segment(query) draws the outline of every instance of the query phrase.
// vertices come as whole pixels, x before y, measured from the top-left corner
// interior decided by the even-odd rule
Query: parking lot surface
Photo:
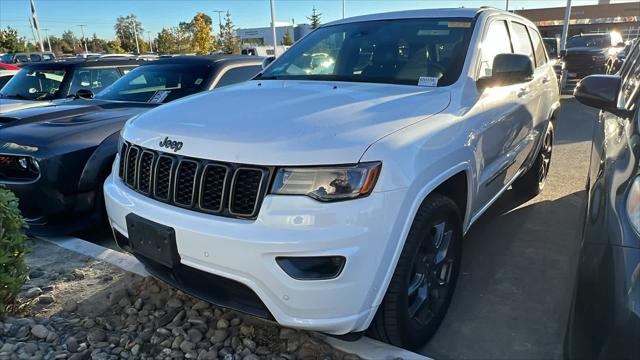
[[[570,96],[563,96],[561,115],[557,123],[551,170],[544,192],[534,199],[519,198],[509,189],[471,229],[465,240],[461,273],[451,307],[441,327],[432,340],[418,352],[436,359],[558,359],[562,357],[562,343],[570,304],[585,201],[585,186],[593,126],[597,112],[580,104]],[[115,248],[109,232],[106,228],[77,236],[107,247]]]
[[[570,96],[563,96],[561,114],[557,124],[550,174],[543,193],[534,199],[519,198],[510,190],[497,201],[470,230],[464,242],[462,268],[452,303],[444,322],[432,340],[419,352],[437,359],[556,359],[562,358],[562,345],[571,298],[584,209],[586,204],[585,187],[593,127],[598,112],[580,104]]]

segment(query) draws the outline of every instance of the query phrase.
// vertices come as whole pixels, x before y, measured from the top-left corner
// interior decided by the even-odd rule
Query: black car
[[[29,63],[47,61],[52,61],[56,59],[55,53],[51,52],[19,52],[17,53],[7,53],[0,56],[0,62],[10,64],[16,64],[21,65]]]
[[[51,105],[53,100],[64,99],[76,95],[79,90],[89,90],[95,93],[110,85],[132,69],[145,62],[142,61],[121,59],[119,60],[77,60],[36,63],[24,66],[0,91],[0,113],[5,113],[26,108]]]
[[[621,68],[625,58],[638,39],[634,39],[629,41],[623,49],[613,52],[610,56],[606,64],[606,74],[614,74],[618,72]]]
[[[565,53],[563,55],[566,69],[570,78],[580,78],[594,74],[602,74],[606,73],[606,64],[611,53],[623,48],[624,44],[621,38],[613,34],[617,33],[606,33],[604,34],[582,34],[573,36],[567,40]]]
[[[558,83],[558,85],[561,92],[564,88],[567,80],[565,65],[563,60],[560,55],[560,39],[556,38],[542,38],[546,49],[549,56],[549,61],[553,66],[556,76]]]
[[[28,232],[33,235],[59,235],[74,232],[95,224],[102,219],[102,184],[109,173],[116,153],[120,130],[128,119],[149,109],[185,96],[250,79],[263,69],[263,58],[220,55],[203,57],[179,57],[148,62],[133,70],[91,99],[76,99],[60,105],[15,111],[0,117],[0,182],[16,193],[20,200],[20,208],[29,226]]]
[[[627,59],[619,75],[594,75],[581,80],[575,91],[576,98],[584,104],[601,109],[594,131],[588,180],[588,205],[586,211],[573,300],[565,341],[565,359],[640,359],[640,116],[640,46],[635,45]]]

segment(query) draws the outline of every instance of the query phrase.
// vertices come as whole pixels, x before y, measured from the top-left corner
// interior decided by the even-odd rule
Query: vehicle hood
[[[53,102],[45,100],[40,101],[34,100],[3,99],[0,99],[0,114],[11,112],[18,110],[26,109],[36,107],[48,106],[53,104]]]
[[[0,153],[13,153],[14,148],[19,154],[28,148],[28,152],[50,151],[52,147],[67,147],[71,149],[96,146],[109,136],[121,129],[124,123],[133,116],[149,109],[152,105],[147,104],[90,100],[74,100],[58,105],[20,110],[0,117]]]
[[[160,146],[160,142],[166,138],[184,143],[178,154],[201,158],[246,164],[267,165],[306,165],[352,163],[358,162],[368,146],[385,136],[444,110],[450,102],[449,90],[414,86],[362,83],[264,80],[248,82],[179,100],[145,113],[128,124],[124,131],[125,139],[145,147],[163,151],[172,151]]]

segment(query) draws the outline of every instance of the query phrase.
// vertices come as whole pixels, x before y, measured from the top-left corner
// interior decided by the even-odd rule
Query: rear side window
[[[70,88],[70,94],[76,94],[79,89],[88,89],[95,93],[110,85],[121,77],[118,68],[79,68],[74,73]]]
[[[492,76],[493,60],[497,55],[507,53],[512,53],[511,43],[506,21],[494,21],[490,25],[482,45],[482,52],[480,62],[480,70],[479,77],[488,77]]]
[[[215,87],[217,88],[241,82],[246,81],[252,78],[256,75],[262,70],[262,66],[257,65],[253,66],[246,66],[238,67],[230,69],[224,73],[218,82]]]
[[[40,55],[38,54],[30,54],[30,60],[33,62],[38,62],[42,61],[42,59]]]
[[[532,64],[535,64],[535,59],[533,50],[530,38],[526,26],[518,23],[513,22],[512,25],[513,34],[512,38],[514,53],[519,54],[526,55],[530,57]]]
[[[536,31],[531,28],[529,28],[530,35],[533,45],[535,53],[535,65],[537,69],[547,63],[547,57],[546,57],[544,44],[537,31]]]

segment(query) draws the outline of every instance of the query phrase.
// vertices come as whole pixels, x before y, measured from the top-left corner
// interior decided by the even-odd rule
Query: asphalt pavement
[[[474,225],[466,236],[463,251],[462,268],[451,306],[440,329],[428,344],[418,352],[436,359],[562,359],[562,345],[569,311],[586,200],[585,188],[593,127],[598,112],[580,104],[571,96],[563,96],[561,114],[557,124],[550,174],[543,193],[534,199],[519,198],[512,190],[508,190]]]
[[[585,187],[593,127],[597,112],[579,104],[572,96],[563,96],[561,114],[557,124],[550,174],[544,192],[534,199],[519,198],[509,189],[473,226],[465,239],[461,272],[452,304],[443,324],[434,337],[419,353],[437,359],[561,359],[562,345],[571,298],[577,253],[586,201]],[[107,228],[77,235],[77,237],[114,249],[115,245]]]

